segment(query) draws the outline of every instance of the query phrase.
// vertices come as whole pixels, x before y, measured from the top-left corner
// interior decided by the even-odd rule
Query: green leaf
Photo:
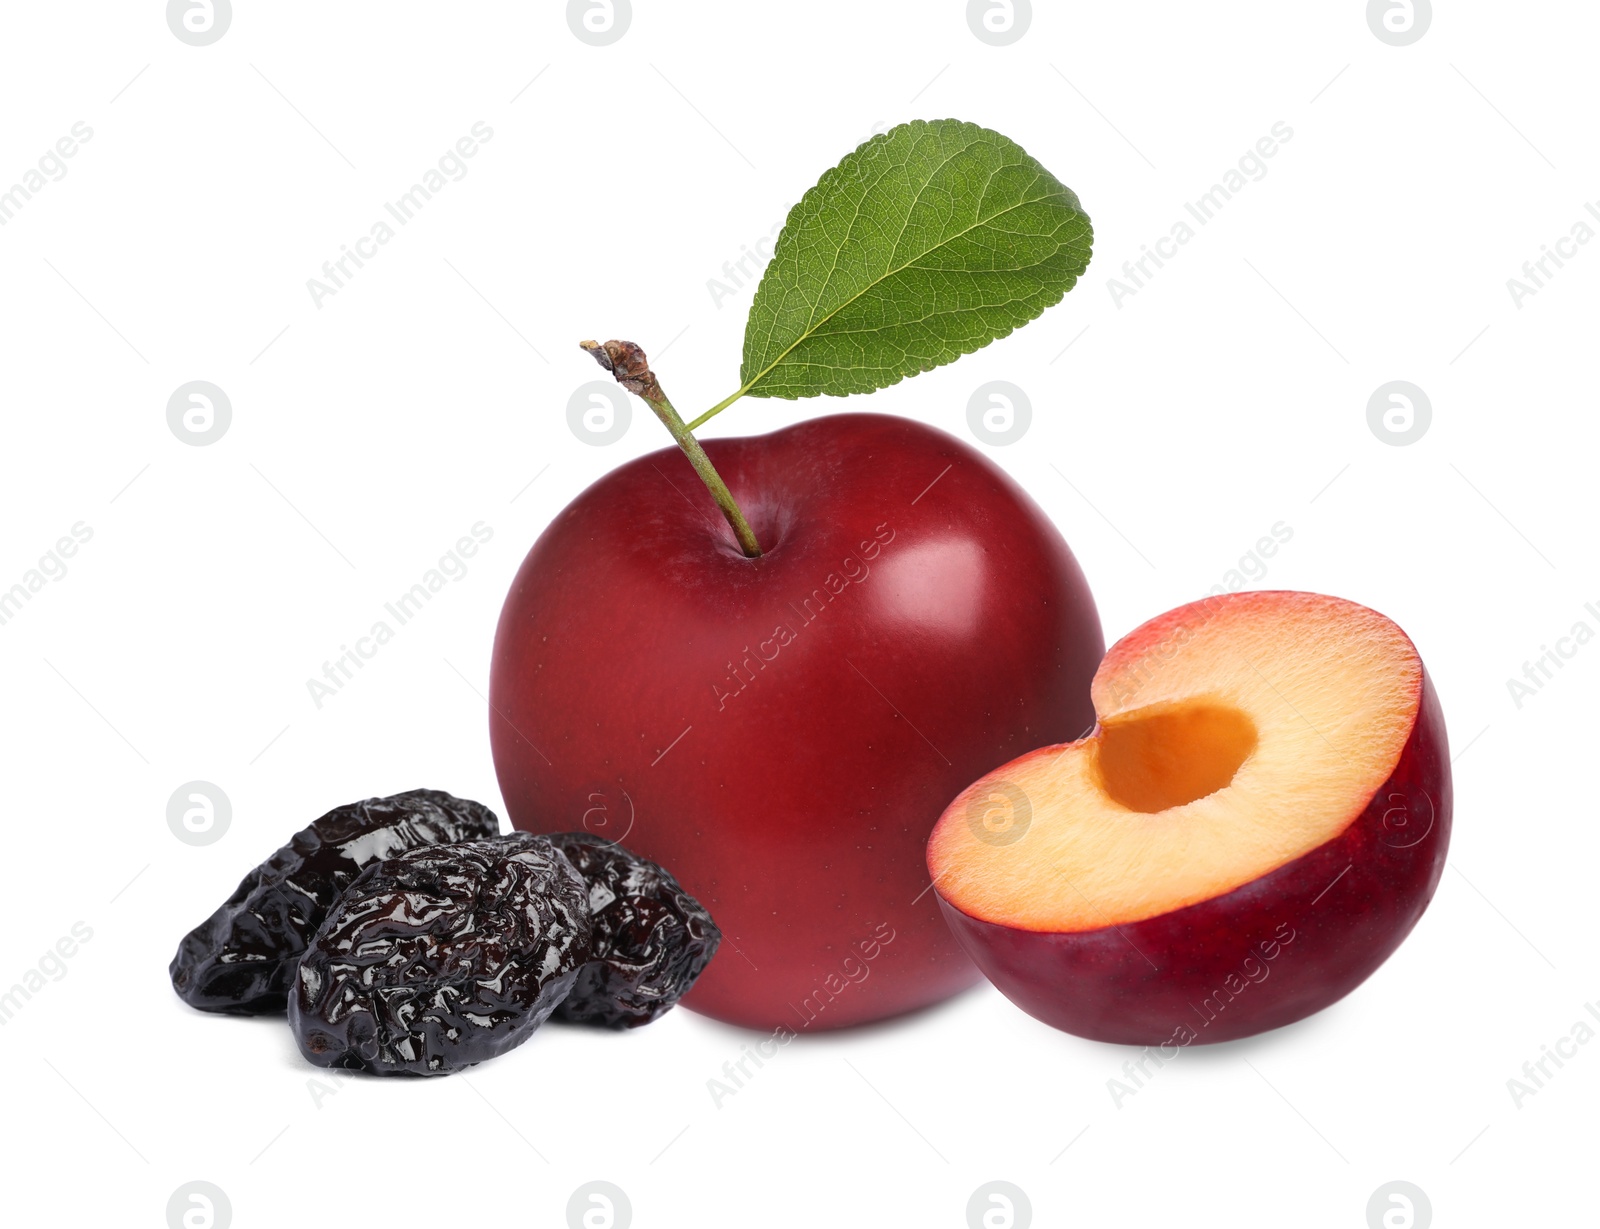
[[[869,392],[947,363],[1011,332],[1062,299],[1091,259],[1092,227],[1076,196],[1014,142],[975,124],[941,120],[909,122],[871,139],[826,173],[791,211],[757,291],[746,328],[741,376],[742,395],[789,398]]]

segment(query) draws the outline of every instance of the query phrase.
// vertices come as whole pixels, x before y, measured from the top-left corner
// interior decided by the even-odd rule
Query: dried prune
[[[360,1069],[379,1074],[442,1075],[499,1055],[526,1040],[568,993],[589,952],[591,929],[585,883],[549,839],[519,832],[510,836],[412,850],[367,868],[339,899],[298,965],[288,1015],[302,1054],[315,1065]]]
[[[223,906],[183,939],[168,970],[175,990],[191,1007],[239,1015],[284,1012],[294,965],[342,891],[370,864],[415,847],[497,835],[500,826],[494,813],[484,805],[435,790],[415,790],[389,797],[371,798],[335,808],[295,835],[291,841],[245,877]]]
[[[712,959],[722,936],[707,910],[662,867],[589,833],[577,832],[550,836],[585,880],[594,928],[590,957],[569,995],[556,1010],[557,1019],[614,1028],[636,1027],[653,1021],[677,1003]]]

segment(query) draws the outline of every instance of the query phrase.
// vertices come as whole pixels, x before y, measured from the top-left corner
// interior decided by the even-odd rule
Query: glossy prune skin
[[[289,1002],[289,1020],[302,1054],[312,1063],[389,1075],[441,1075],[493,1058],[524,1042],[568,993],[588,956],[591,936],[587,886],[549,839],[519,832],[509,836],[413,850],[369,867],[342,895],[300,962]]]
[[[583,967],[571,992],[556,1010],[556,1019],[617,1029],[644,1026],[665,1013],[687,992],[715,954],[722,935],[707,910],[664,869],[614,843],[584,832],[550,835],[585,881],[594,930],[589,963]]]
[[[190,1006],[213,1012],[256,1015],[284,1012],[294,967],[343,890],[369,865],[410,848],[498,835],[499,822],[494,812],[481,804],[439,791],[421,789],[386,797],[371,798],[337,807],[313,822],[242,880],[227,902],[183,939],[168,970],[175,990]]]

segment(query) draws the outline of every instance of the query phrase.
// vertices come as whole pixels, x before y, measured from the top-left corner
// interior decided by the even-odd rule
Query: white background
[[[6,1203],[11,1223],[163,1225],[173,1190],[202,1179],[227,1192],[236,1226],[457,1221],[558,1226],[579,1183],[604,1178],[628,1192],[636,1225],[962,1225],[977,1186],[1004,1178],[1028,1193],[1036,1225],[1364,1226],[1369,1195],[1394,1178],[1422,1187],[1439,1225],[1557,1225],[1591,1195],[1600,1045],[1589,1045],[1517,1109],[1506,1084],[1600,1000],[1594,950],[1593,696],[1600,646],[1587,646],[1519,709],[1506,683],[1600,602],[1593,551],[1595,243],[1517,306],[1505,284],[1600,200],[1593,116],[1594,5],[1452,3],[1406,48],[1375,38],[1361,4],[1038,4],[1026,36],[1004,48],[975,38],[960,2],[695,5],[638,1],[626,36],[603,48],[576,39],[559,4],[244,3],[213,46],[185,46],[147,2],[7,5],[0,34],[0,189],[19,179],[79,120],[94,136],[0,231],[1,589],[21,580],[77,521],[94,536],[0,632],[7,864],[0,984],[17,980],[80,920],[94,935],[7,1024]],[[568,396],[600,373],[573,343],[588,335],[640,341],[681,409],[695,413],[734,389],[750,285],[716,305],[707,286],[832,164],[877,128],[947,114],[1003,130],[1078,191],[1097,231],[1091,270],[1063,303],[1002,343],[849,406],[906,414],[965,436],[971,391],[1000,378],[1029,393],[1034,423],[1021,444],[988,449],[1057,520],[1093,585],[1109,639],[1206,591],[1280,520],[1294,535],[1254,585],[1329,591],[1382,609],[1412,634],[1438,684],[1456,754],[1456,831],[1439,895],[1409,942],[1355,995],[1309,1021],[1245,1043],[1189,1050],[1119,1108],[1106,1086],[1132,1052],[1052,1032],[986,987],[905,1022],[796,1042],[718,1109],[706,1086],[753,1036],[681,1011],[626,1037],[550,1028],[510,1057],[449,1080],[340,1082],[320,1100],[282,1022],[210,1018],[182,1007],[166,982],[172,947],[255,863],[328,805],[424,784],[498,803],[482,698],[497,609],[523,553],[560,507],[614,465],[667,442],[642,405],[618,444],[586,445],[566,424]],[[468,570],[319,711],[305,684],[480,519],[495,532]],[[320,309],[305,285],[479,120],[494,130],[468,170]],[[1294,138],[1144,289],[1117,305],[1106,284],[1280,120]],[[193,848],[168,831],[167,798],[193,778],[217,783],[234,805],[223,839]],[[167,398],[192,379],[225,389],[234,419],[218,443],[194,448],[168,430]],[[1424,439],[1396,448],[1368,429],[1368,396],[1396,378],[1424,388],[1434,411]],[[843,406],[745,400],[706,433],[755,433]]]

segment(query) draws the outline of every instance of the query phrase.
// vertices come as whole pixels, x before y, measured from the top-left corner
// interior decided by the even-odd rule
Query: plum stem
[[[699,442],[665,395],[641,348],[632,342],[612,340],[602,343],[586,340],[578,343],[626,389],[643,399],[671,434],[708,490],[730,526],[744,554],[751,558],[761,557],[762,551],[756,536]]]

